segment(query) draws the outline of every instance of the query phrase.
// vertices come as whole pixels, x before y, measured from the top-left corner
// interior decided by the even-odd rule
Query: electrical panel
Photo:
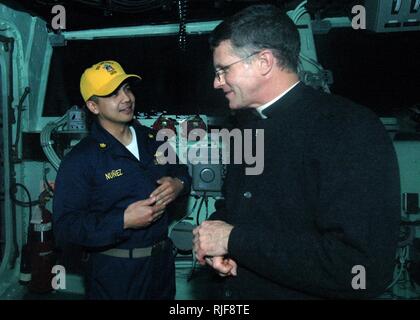
[[[202,195],[204,193],[209,196],[219,196],[221,191],[225,166],[222,163],[221,155],[223,151],[222,146],[218,139],[213,137],[213,135],[207,132],[208,118],[206,115],[197,115],[193,116],[183,115],[172,115],[157,113],[152,115],[140,114],[136,117],[142,124],[153,128],[157,131],[164,129],[171,130],[176,134],[167,140],[176,152],[180,160],[188,166],[189,172],[192,177],[192,193]],[[194,129],[201,129],[201,134],[194,135]]]
[[[420,0],[365,0],[366,16],[366,28],[375,32],[390,32],[413,31],[420,31]]]

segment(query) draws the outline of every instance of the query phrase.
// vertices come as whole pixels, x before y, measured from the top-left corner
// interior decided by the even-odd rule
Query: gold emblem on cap
[[[103,149],[106,148],[107,145],[105,143],[101,143],[100,142],[99,147]]]
[[[110,63],[104,63],[103,66],[104,69],[112,75],[116,73],[117,73],[117,72]]]

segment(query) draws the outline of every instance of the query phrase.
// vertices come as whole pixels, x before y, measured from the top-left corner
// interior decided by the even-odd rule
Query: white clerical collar
[[[272,100],[257,108],[256,109],[256,110],[260,115],[262,119],[266,119],[267,117],[261,112],[273,104],[285,95],[297,85],[300,81],[298,81],[290,87],[285,91],[283,92],[278,96]]]

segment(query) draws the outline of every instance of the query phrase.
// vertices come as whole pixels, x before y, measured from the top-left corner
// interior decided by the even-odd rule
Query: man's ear
[[[258,58],[259,59],[258,61],[262,76],[263,75],[267,75],[271,71],[274,66],[275,62],[275,59],[272,52],[269,50],[264,50],[259,53]]]
[[[88,100],[86,103],[87,108],[94,114],[96,115],[100,112],[99,111],[97,107],[97,104],[93,101],[92,100]]]

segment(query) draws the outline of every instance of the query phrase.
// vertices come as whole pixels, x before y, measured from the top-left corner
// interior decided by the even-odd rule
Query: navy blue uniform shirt
[[[166,237],[168,229],[168,216],[165,212],[161,218],[148,227],[139,229],[124,229],[124,210],[131,204],[137,201],[147,199],[158,186],[156,180],[165,176],[176,177],[184,182],[184,193],[189,192],[191,183],[186,165],[170,164],[160,165],[156,163],[154,155],[158,147],[162,142],[156,142],[154,131],[133,121],[133,126],[136,132],[140,157],[140,161],[122,144],[96,122],[93,125],[89,136],[80,141],[64,158],[60,165],[56,181],[53,208],[53,219],[55,235],[58,243],[71,243],[98,250],[105,249],[109,247],[126,248],[147,247]]]

